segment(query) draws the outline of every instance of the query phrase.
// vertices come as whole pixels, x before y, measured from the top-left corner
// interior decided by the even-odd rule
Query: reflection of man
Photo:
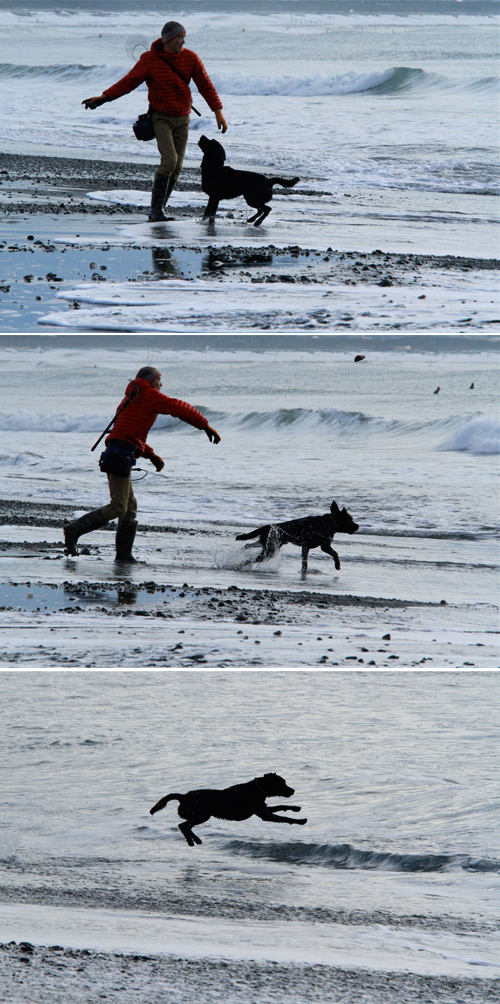
[[[149,218],[153,222],[165,220],[163,209],[181,172],[188,135],[190,114],[192,103],[189,81],[193,79],[198,89],[215,115],[218,128],[226,132],[227,124],[222,112],[222,104],[212,83],[199,57],[192,50],[184,49],[185,29],[179,22],[169,21],[164,25],[160,39],[153,43],[150,50],[142,55],[131,71],[124,77],[97,97],[86,99],[81,103],[87,108],[94,109],[106,102],[114,100],[128,93],[145,81],[148,85],[148,97],[152,112],[152,119],[161,160],[155,176]]]
[[[164,461],[145,443],[148,433],[159,414],[166,414],[176,417],[198,429],[203,429],[211,442],[218,443],[221,436],[209,425],[205,416],[190,404],[160,393],[161,383],[161,373],[151,365],[140,368],[135,379],[128,384],[111,433],[105,441],[106,447],[126,459],[141,456],[150,460],[159,472],[164,466]],[[116,535],[116,561],[134,562],[132,551],[137,525],[136,517],[137,503],[133,493],[130,474],[126,477],[108,474],[111,502],[107,505],[88,513],[64,527],[65,550],[68,555],[78,555],[76,545],[80,536],[105,525],[111,520],[117,518],[118,524]]]

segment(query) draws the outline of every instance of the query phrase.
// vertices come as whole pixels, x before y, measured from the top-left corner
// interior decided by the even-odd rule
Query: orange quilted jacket
[[[200,59],[193,51],[183,48],[179,54],[164,53],[161,38],[153,43],[150,50],[142,55],[130,72],[115,84],[102,93],[110,100],[114,100],[128,93],[145,81],[148,86],[148,101],[154,110],[177,117],[185,116],[190,113],[192,105],[191,91],[188,85],[192,78],[212,111],[222,108],[222,103]],[[188,83],[184,83],[180,78],[168,65],[167,60],[179,71]]]
[[[146,457],[155,453],[146,443],[146,438],[158,414],[165,414],[176,417],[198,429],[204,429],[209,425],[208,420],[193,406],[176,398],[171,398],[152,388],[149,382],[140,378],[136,379],[128,384],[125,393],[125,398],[120,402],[119,409],[124,403],[128,396],[136,391],[137,387],[141,388],[140,393],[124,409],[118,417],[105,443],[112,439],[118,439],[130,443],[138,449],[141,455]]]

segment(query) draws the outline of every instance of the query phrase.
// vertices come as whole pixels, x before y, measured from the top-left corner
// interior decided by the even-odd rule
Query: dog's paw
[[[307,818],[302,819],[294,820],[294,822],[301,825],[305,825],[307,822]]]

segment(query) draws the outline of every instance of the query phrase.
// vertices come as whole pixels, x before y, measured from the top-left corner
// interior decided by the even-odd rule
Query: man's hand
[[[153,453],[149,455],[149,459],[154,466],[157,472],[161,471],[165,466],[164,462],[161,457]]]
[[[224,116],[221,109],[217,109],[215,112],[218,130],[222,129],[223,135],[227,130],[228,126]]]
[[[88,99],[84,99],[82,102],[86,109],[94,109],[105,103],[109,100],[106,96],[102,95],[101,96],[93,97]]]
[[[221,438],[217,431],[208,425],[204,430],[208,437],[210,441],[216,444],[220,443]]]

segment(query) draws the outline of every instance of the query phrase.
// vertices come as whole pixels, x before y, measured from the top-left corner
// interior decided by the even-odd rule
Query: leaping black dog
[[[308,550],[320,547],[322,551],[333,557],[336,569],[340,570],[340,562],[337,552],[331,548],[331,542],[336,532],[352,534],[358,530],[359,526],[344,507],[341,511],[336,502],[332,500],[330,513],[322,515],[305,517],[285,522],[266,525],[248,533],[238,535],[235,540],[249,540],[257,537],[262,550],[255,560],[261,562],[272,557],[285,543],[292,543],[302,548],[302,577],[307,573]],[[251,547],[256,545],[248,544],[245,547]]]
[[[263,776],[255,778],[250,782],[231,786],[225,789],[203,789],[190,791],[186,794],[172,793],[161,798],[150,810],[151,815],[164,808],[170,800],[179,800],[178,815],[186,821],[178,825],[190,847],[203,842],[192,830],[192,826],[206,822],[212,816],[222,819],[239,821],[248,819],[254,814],[265,821],[304,825],[308,819],[290,819],[274,814],[278,811],[288,811],[299,812],[301,807],[282,805],[268,807],[265,800],[271,796],[288,797],[294,794],[294,789],[288,786],[283,778],[275,773],[267,773]]]
[[[248,205],[258,211],[246,221],[258,227],[271,211],[270,207],[265,204],[272,199],[272,187],[276,184],[286,187],[293,187],[300,179],[296,177],[290,180],[278,177],[268,178],[259,173],[237,170],[224,166],[226,156],[224,148],[217,140],[208,138],[202,135],[197,143],[204,154],[201,165],[202,179],[202,189],[210,198],[204,213],[204,218],[214,218],[221,200],[243,196]]]

